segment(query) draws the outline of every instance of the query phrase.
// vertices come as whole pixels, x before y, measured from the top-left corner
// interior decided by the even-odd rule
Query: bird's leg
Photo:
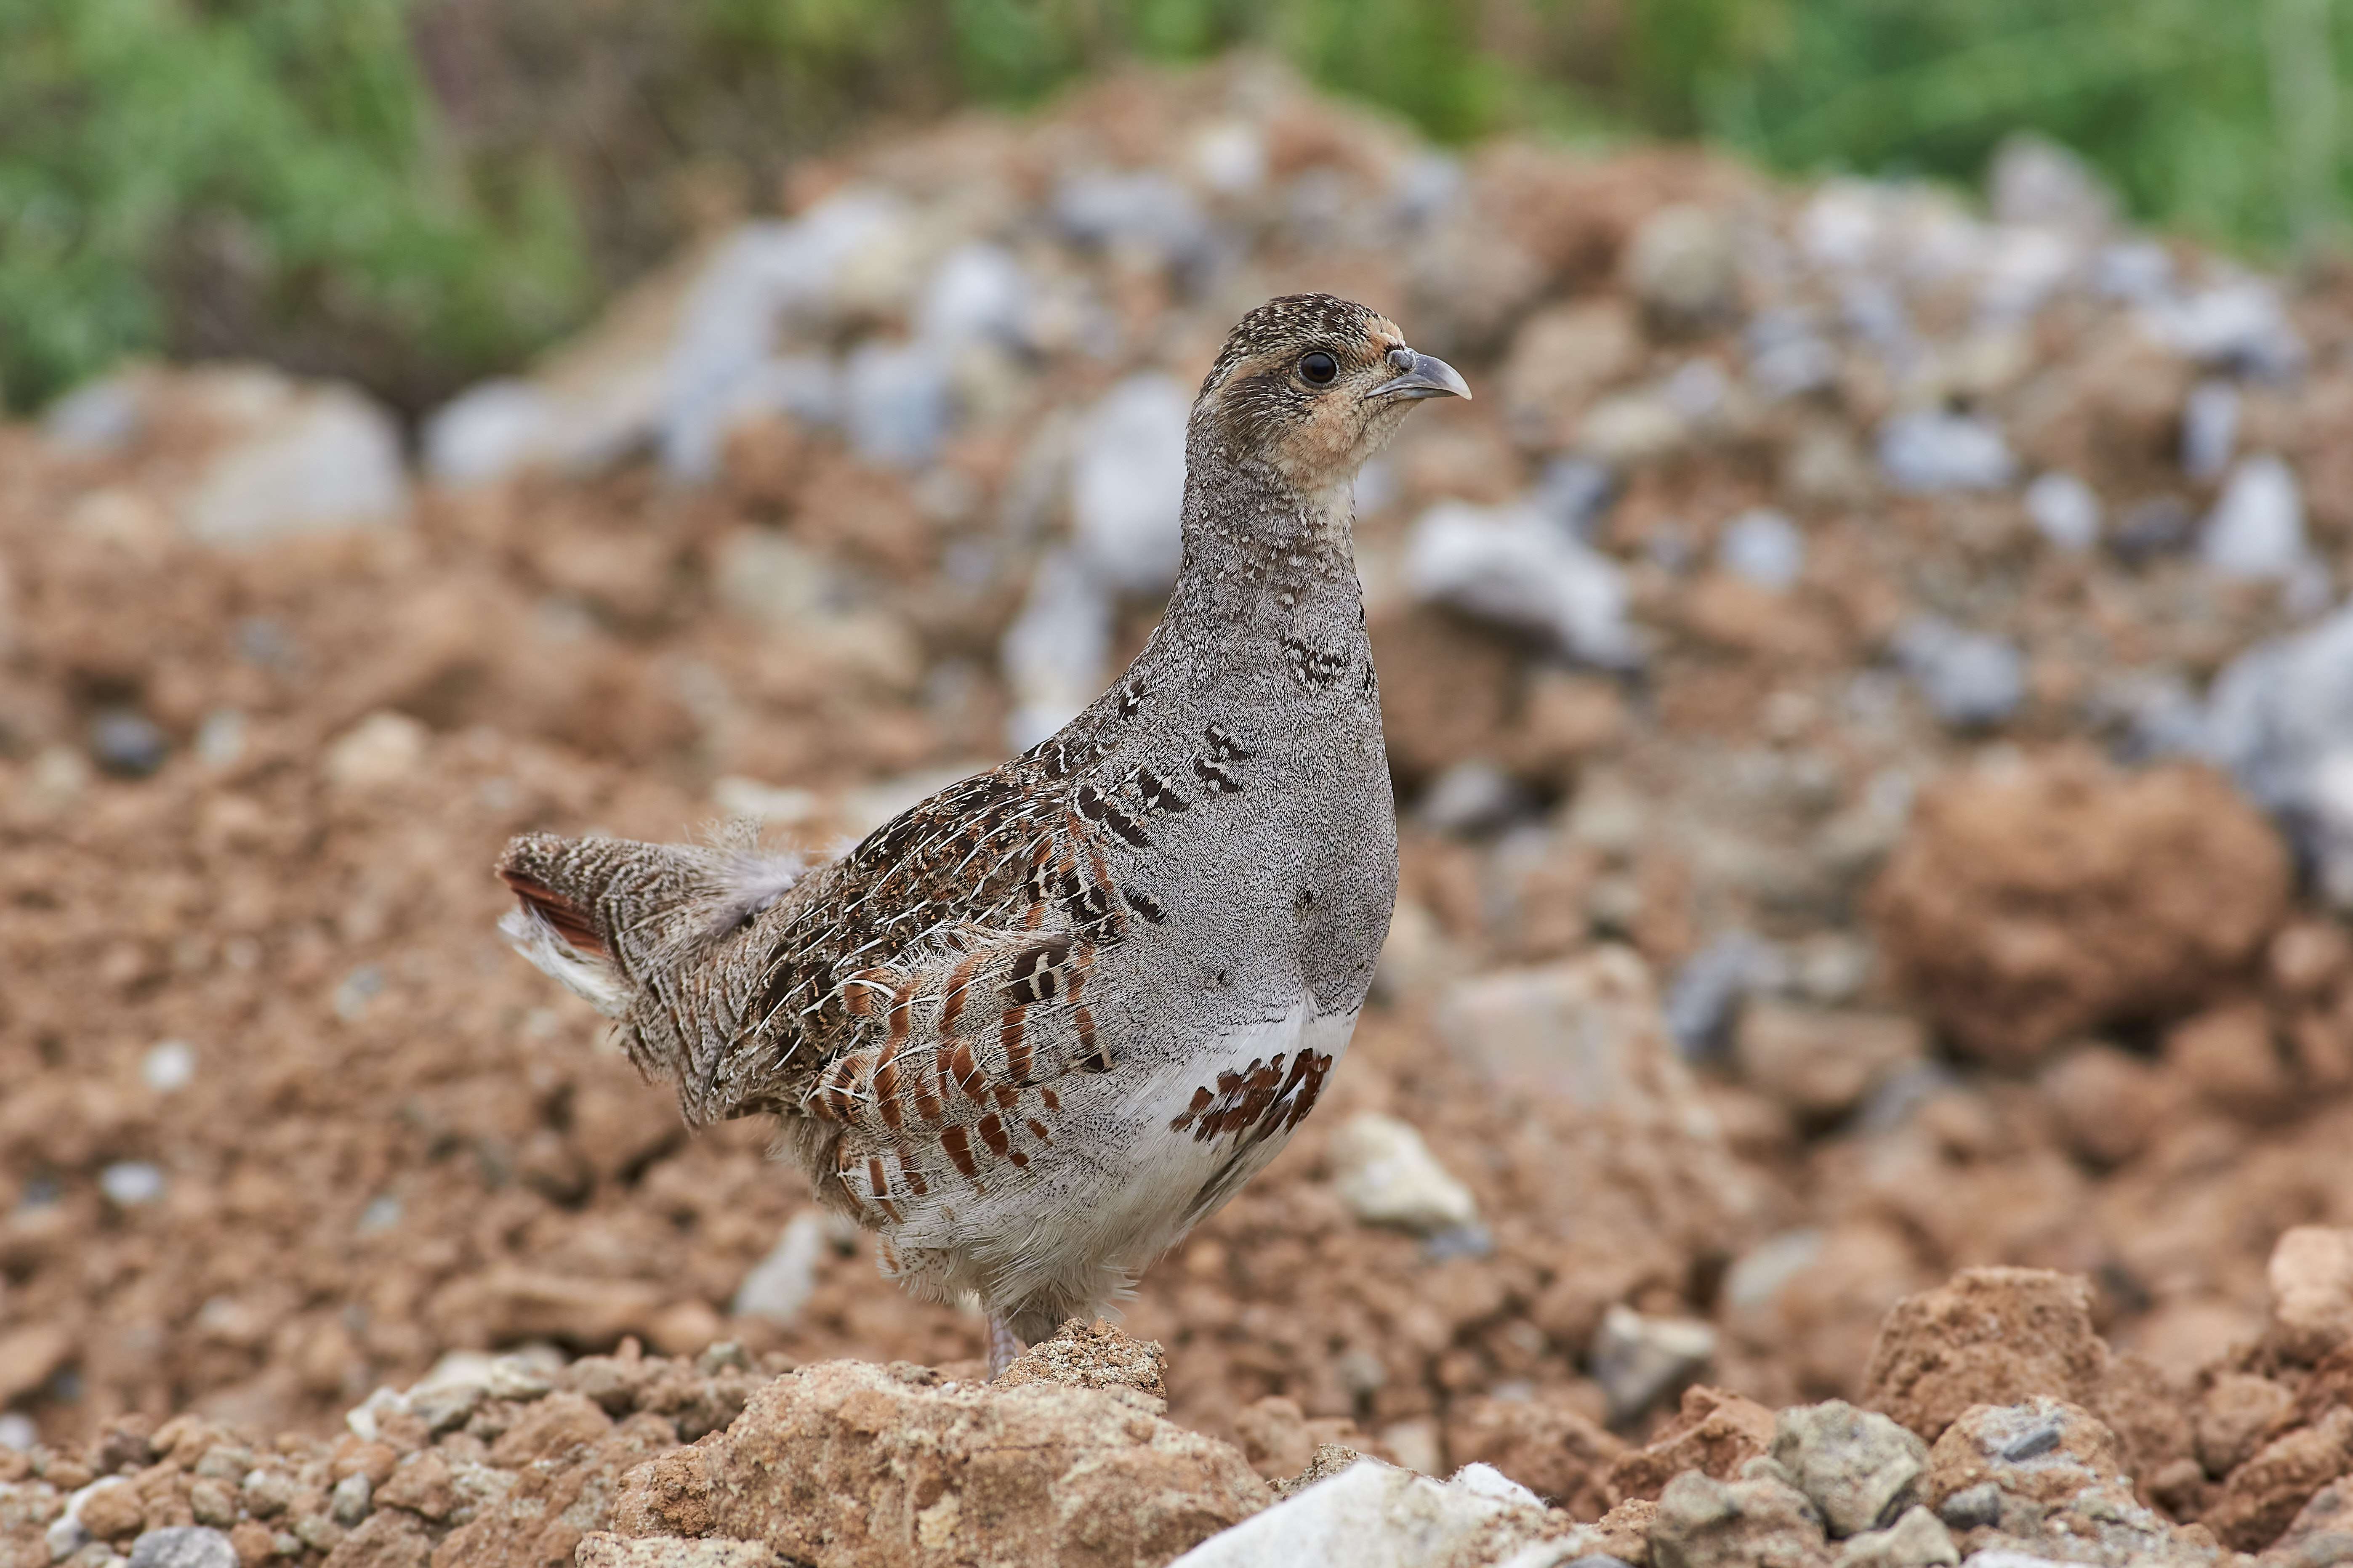
[[[1001,1317],[992,1314],[987,1318],[987,1350],[989,1375],[992,1381],[1002,1375],[1014,1361],[1028,1348]]]

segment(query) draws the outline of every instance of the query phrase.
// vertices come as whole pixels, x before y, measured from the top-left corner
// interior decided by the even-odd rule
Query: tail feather
[[[762,853],[740,834],[733,844],[669,846],[600,837],[579,839],[534,833],[510,841],[496,868],[519,902],[500,925],[522,957],[623,1025],[623,1045],[640,1069],[675,1083],[689,1121],[700,1122],[733,1110],[719,1080],[726,1047],[737,1035],[735,964],[702,963],[720,942],[789,891],[801,872],[797,858]]]

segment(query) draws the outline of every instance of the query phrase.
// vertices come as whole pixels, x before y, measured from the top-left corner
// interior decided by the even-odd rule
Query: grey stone
[[[2220,478],[2229,466],[2235,448],[2242,400],[2238,386],[2225,379],[2208,379],[2194,386],[2185,405],[2181,430],[2181,463],[2187,477],[2203,482]]]
[[[421,431],[421,463],[427,476],[448,485],[467,486],[488,482],[525,466],[552,443],[561,413],[557,403],[538,386],[518,378],[501,377],[476,384],[438,409],[424,421]]]
[[[372,1481],[364,1472],[353,1472],[337,1483],[330,1496],[330,1508],[332,1518],[347,1529],[355,1527],[364,1520],[372,1510]]]
[[[1579,538],[1588,540],[1615,496],[1616,481],[1606,466],[1583,457],[1561,456],[1548,460],[1527,503],[1550,521]],[[1362,479],[1360,476],[1360,503],[1362,500]]]
[[[1618,563],[1587,546],[1529,508],[1489,509],[1452,500],[1433,504],[1414,525],[1404,572],[1409,591],[1419,598],[1443,603],[1479,617],[1539,634],[1567,657],[1606,668],[1630,668],[1641,662],[1640,644],[1627,618],[1627,588]]]
[[[1836,1560],[1836,1568],[1954,1568],[1960,1561],[1958,1550],[1944,1522],[1924,1507],[1911,1507],[1890,1528],[1856,1534],[1845,1542]]]
[[[2116,242],[2101,247],[2094,258],[2090,280],[2094,291],[2108,298],[2142,305],[2157,304],[2170,295],[2174,279],[2174,258],[2162,243],[2144,238]]]
[[[1826,1234],[1821,1228],[1810,1226],[1780,1232],[1757,1243],[1736,1259],[1725,1274],[1722,1290],[1725,1305],[1733,1311],[1752,1310],[1769,1305],[1788,1284],[1801,1277],[1819,1259],[1826,1243]]]
[[[1074,174],[1061,183],[1053,200],[1054,217],[1067,237],[1082,244],[1141,251],[1166,268],[1186,268],[1205,258],[1214,244],[1211,228],[1189,192],[1166,174],[1153,170],[1130,174],[1092,171]]]
[[[1820,1511],[1833,1538],[1885,1529],[1916,1501],[1919,1486],[1928,1468],[1928,1447],[1920,1437],[1883,1415],[1862,1411],[1841,1400],[1784,1410],[1778,1415],[1771,1455]]]
[[[1951,1530],[1963,1531],[1998,1524],[2001,1517],[2002,1499],[1999,1487],[1993,1481],[1985,1481],[1954,1493],[1938,1509],[1939,1517]]]
[[[73,452],[94,454],[117,451],[139,436],[146,422],[146,407],[135,380],[130,375],[111,375],[83,384],[51,403],[42,415],[42,433],[50,442]]]
[[[1729,1023],[1742,1000],[1753,991],[1776,987],[1786,980],[1788,964],[1777,948],[1749,931],[1735,931],[1719,934],[1682,964],[1668,985],[1662,1006],[1666,1024],[1682,1054],[1694,1059],[1715,1054],[1725,1042]]]
[[[409,491],[397,426],[389,413],[355,389],[333,384],[296,388],[284,383],[242,436],[211,453],[183,502],[180,520],[188,534],[207,543],[234,547],[252,546],[290,534],[397,522],[408,513]]]
[[[1717,560],[1723,568],[1757,586],[1778,593],[1793,586],[1804,572],[1807,552],[1805,537],[1783,512],[1758,507],[1741,513],[1725,525],[1717,545]]]
[[[773,1249],[744,1276],[730,1305],[733,1315],[758,1317],[780,1323],[792,1323],[816,1287],[818,1268],[827,1249],[823,1217],[813,1211],[804,1211],[787,1222]]]
[[[1796,396],[1827,388],[1836,382],[1841,364],[1837,350],[1820,333],[1811,319],[1792,310],[1761,313],[1750,322],[1744,334],[1748,380],[1765,397],[1776,399]]]
[[[100,1175],[100,1187],[110,1201],[122,1207],[140,1206],[156,1202],[164,1195],[166,1186],[164,1175],[157,1166],[146,1162],[118,1162],[104,1167]]]
[[[2199,542],[2201,561],[2219,574],[2242,579],[2288,579],[2309,559],[2301,490],[2293,470],[2279,458],[2262,454],[2239,463],[2204,526]]]
[[[2011,643],[1989,634],[1971,632],[1935,616],[1919,616],[1900,628],[1893,645],[1898,659],[1940,721],[1956,727],[1978,727],[2000,723],[2014,713],[2025,697],[2024,658]]]
[[[1630,288],[1647,308],[1670,321],[1696,323],[1728,313],[1736,304],[1738,276],[1731,232],[1719,214],[1695,205],[1672,205],[1653,212],[1636,230],[1627,249],[1626,274]]]
[[[853,449],[870,461],[904,468],[919,468],[929,461],[951,425],[953,411],[948,362],[940,348],[921,340],[894,345],[869,340],[851,353],[845,365],[843,382],[843,423]]]
[[[2096,231],[2114,224],[2117,207],[2116,198],[2088,163],[2069,148],[2031,131],[2011,133],[1999,144],[1987,174],[1988,207],[1998,222]]]
[[[130,1568],[237,1568],[239,1559],[228,1537],[219,1531],[201,1526],[180,1526],[145,1531],[135,1540],[129,1559]]]
[[[1698,1375],[1711,1362],[1717,1347],[1715,1329],[1704,1321],[1647,1317],[1620,1304],[1609,1307],[1596,1332],[1588,1355],[1592,1375],[1607,1396],[1612,1424],[1632,1418]]]
[[[1686,1470],[1670,1481],[1661,1495],[1651,1535],[1653,1568],[1756,1568],[1759,1563],[1797,1564],[1823,1562],[1826,1554],[1820,1520],[1805,1496],[1768,1475],[1744,1473],[1742,1479],[1729,1482],[1716,1480],[1697,1470]]]
[[[2087,551],[2099,541],[2103,508],[2095,492],[2083,479],[2067,472],[2054,471],[2040,475],[2024,491],[2023,501],[2029,517],[2042,536],[2056,548],[2072,552]]]
[[[932,272],[916,313],[917,332],[925,341],[950,347],[976,342],[995,342],[1012,347],[1027,339],[1032,289],[1024,269],[1011,251],[999,245],[974,240],[951,250]]]
[[[1471,758],[1454,763],[1430,785],[1416,807],[1416,815],[1424,824],[1442,833],[1471,834],[1494,829],[1519,814],[1527,803],[1525,794],[1507,773],[1483,759]]]
[[[95,715],[90,724],[90,748],[93,761],[104,771],[119,778],[148,777],[159,770],[169,756],[169,742],[159,726],[142,714],[125,709],[105,709]]]
[[[2185,357],[2212,369],[2247,373],[2279,380],[2301,371],[2309,352],[2291,323],[2276,286],[2263,279],[2232,278],[2190,293],[2162,296],[2145,306],[2140,313],[2145,331]]]
[[[2124,511],[2109,542],[2116,552],[2127,562],[2137,563],[2187,548],[2196,532],[2197,517],[2187,502],[2178,496],[2161,495],[2138,500]]]
[[[1002,638],[999,660],[1015,702],[1007,739],[1012,750],[1025,750],[1054,733],[1100,691],[1109,659],[1113,605],[1111,595],[1073,550],[1050,550],[1038,563],[1024,605]]]
[[[1473,1195],[1439,1163],[1411,1123],[1366,1111],[1352,1118],[1334,1132],[1329,1154],[1334,1189],[1351,1214],[1366,1224],[1393,1226],[1425,1237],[1474,1226],[1479,1215]]]
[[[1071,500],[1073,535],[1090,569],[1106,584],[1134,594],[1164,593],[1176,577],[1182,549],[1179,518],[1185,487],[1187,425],[1191,399],[1174,377],[1145,372],[1127,377],[1104,395],[1081,426],[1071,460]]]
[[[1890,483],[1913,494],[2001,489],[2012,481],[2017,465],[2000,429],[1982,417],[1936,411],[1922,411],[1894,416],[1882,426],[1878,441],[1878,460]]]
[[[464,1425],[482,1404],[486,1391],[481,1382],[452,1380],[429,1385],[421,1385],[409,1391],[409,1412],[423,1420],[429,1433],[437,1436]]]

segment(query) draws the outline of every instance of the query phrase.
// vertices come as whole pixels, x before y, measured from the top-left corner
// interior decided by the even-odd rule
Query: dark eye
[[[1327,353],[1317,351],[1305,354],[1299,363],[1299,372],[1303,378],[1311,384],[1321,385],[1329,384],[1336,374],[1338,366],[1334,356]]]

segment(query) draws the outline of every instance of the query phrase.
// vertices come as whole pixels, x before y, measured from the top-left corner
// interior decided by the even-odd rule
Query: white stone
[[[1329,1151],[1335,1191],[1353,1215],[1365,1223],[1393,1226],[1424,1235],[1477,1224],[1478,1213],[1473,1194],[1439,1163],[1416,1129],[1401,1120],[1369,1112],[1355,1116],[1334,1132]]]
[[[2266,280],[2249,277],[2227,279],[2189,294],[2167,296],[2144,308],[2139,318],[2148,335],[2187,358],[2211,367],[2244,370],[2276,377],[2294,374],[2306,362],[2307,349],[2289,321],[2276,286]]]
[[[1889,480],[1900,489],[1918,493],[2000,489],[2011,482],[2016,463],[2000,429],[1979,417],[1930,410],[1897,416],[1883,426],[1879,437],[1879,461]]]
[[[1175,579],[1182,551],[1180,522],[1186,472],[1186,440],[1190,398],[1174,377],[1144,372],[1123,380],[1099,400],[1080,428],[1072,458],[1071,500],[1073,534],[1089,567],[1102,581],[1125,593],[1164,593]]]
[[[1008,722],[1008,744],[1015,751],[1023,751],[1051,735],[1100,693],[1106,681],[1113,607],[1111,595],[1072,550],[1051,550],[1040,558],[1021,611],[1002,639],[999,659],[1016,704]]]
[[[1522,1505],[1366,1458],[1211,1538],[1174,1561],[1170,1568],[1426,1568],[1479,1561],[1452,1555],[1476,1547],[1509,1550],[1546,1532],[1546,1516]]]
[[[515,378],[498,378],[474,385],[436,411],[423,424],[421,438],[423,469],[431,479],[453,486],[479,485],[525,467],[552,445],[561,413],[554,399],[535,384]]]
[[[2181,433],[2181,462],[2187,477],[2203,482],[2220,478],[2229,467],[2235,449],[2242,400],[2237,384],[2223,379],[2207,379],[2192,388],[2184,407]]]
[[[2022,499],[2029,517],[2044,539],[2055,547],[2073,553],[2087,551],[2099,541],[2103,509],[2096,494],[2088,484],[2072,473],[2054,471],[2040,475],[2027,489]]]
[[[325,384],[290,391],[283,405],[208,457],[181,508],[182,527],[192,536],[213,545],[247,546],[297,533],[397,522],[406,516],[410,499],[397,428],[388,414],[354,388]]]
[[[1640,646],[1627,620],[1627,588],[1620,566],[1530,508],[1482,508],[1451,500],[1432,505],[1413,526],[1404,571],[1408,588],[1418,598],[1445,603],[1472,615],[1544,635],[1564,654],[1605,668],[1626,668],[1641,663]]]
[[[949,361],[943,350],[921,340],[895,344],[869,340],[851,353],[844,367],[842,417],[852,447],[868,461],[902,468],[919,468],[929,461],[951,426],[953,412]]]
[[[2209,568],[2229,578],[2285,580],[2308,558],[2301,490],[2293,470],[2278,457],[2260,454],[2240,462],[2206,521],[2200,539],[2200,558]]]
[[[1703,1370],[1714,1357],[1716,1342],[1715,1330],[1704,1321],[1646,1317],[1622,1305],[1610,1306],[1598,1329],[1588,1355],[1593,1375],[1609,1400],[1612,1423],[1632,1417]]]
[[[2021,132],[2006,137],[1997,149],[1987,179],[1989,205],[1998,223],[2032,225],[2097,232],[2114,223],[2117,199],[2089,164],[2072,150],[2034,132]]]
[[[85,384],[50,404],[42,415],[42,435],[56,445],[77,453],[100,453],[118,450],[137,437],[146,422],[146,407],[135,375],[115,374]]]
[[[760,1317],[784,1325],[793,1322],[816,1287],[818,1268],[828,1245],[823,1215],[807,1209],[788,1221],[774,1248],[746,1274],[731,1302],[730,1312],[738,1317]]]
[[[1449,1479],[1449,1484],[1463,1488],[1475,1495],[1510,1503],[1540,1508],[1544,1506],[1541,1499],[1528,1489],[1485,1463],[1474,1462],[1460,1468]]]
[[[1194,137],[1190,152],[1190,163],[1200,183],[1210,190],[1223,195],[1245,195],[1263,186],[1267,176],[1267,155],[1264,136],[1250,122],[1236,120],[1215,122],[1203,128]]]
[[[163,1172],[154,1164],[144,1162],[118,1162],[105,1166],[100,1174],[100,1186],[109,1200],[122,1207],[142,1206],[163,1198],[166,1184]]]
[[[38,1440],[38,1429],[30,1418],[19,1412],[0,1413],[0,1448],[21,1452],[31,1448]]]
[[[1722,568],[1758,586],[1778,593],[1795,585],[1804,571],[1807,552],[1805,537],[1783,512],[1758,507],[1741,513],[1726,524],[1717,542],[1717,560]]]
[[[142,1059],[142,1075],[149,1088],[159,1094],[175,1093],[193,1081],[195,1069],[195,1056],[193,1047],[184,1040],[172,1039],[160,1042],[150,1048]]]
[[[1021,264],[1009,249],[995,244],[975,240],[951,250],[932,273],[916,314],[917,332],[925,341],[950,348],[979,340],[1018,344],[1026,339],[1031,289]]]
[[[323,763],[326,777],[338,787],[357,790],[378,789],[410,775],[421,763],[431,734],[425,725],[407,715],[380,710],[368,715],[328,745]]]
[[[1989,634],[1972,632],[1935,616],[1917,616],[1899,629],[1893,645],[1896,656],[1938,718],[1947,724],[1962,727],[1990,725],[2008,720],[2025,699],[2024,657],[2010,642]]]

